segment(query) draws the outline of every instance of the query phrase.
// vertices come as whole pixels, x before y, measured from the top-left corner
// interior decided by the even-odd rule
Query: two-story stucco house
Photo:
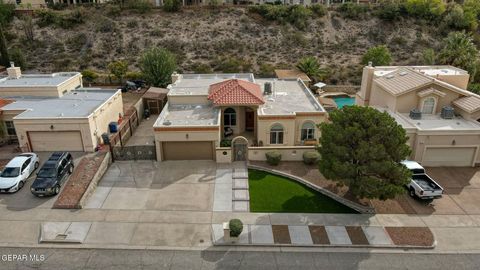
[[[469,74],[464,70],[450,66],[398,66],[378,67],[366,66],[363,71],[361,90],[357,93],[356,104],[375,107],[379,110],[388,112],[406,131],[409,138],[408,143],[413,151],[411,158],[425,166],[473,166],[480,162],[480,155],[479,151],[480,143],[480,96],[466,90],[469,80]]]
[[[172,83],[169,87],[168,103],[159,116],[154,126],[158,160],[187,160],[202,159],[229,162],[235,160],[245,160],[248,155],[248,146],[267,147],[299,147],[310,144],[316,144],[320,135],[316,125],[326,120],[326,112],[312,94],[310,90],[301,80],[255,79],[253,74],[172,74]],[[220,151],[224,156],[219,155],[217,149],[224,140],[232,140],[232,152]]]

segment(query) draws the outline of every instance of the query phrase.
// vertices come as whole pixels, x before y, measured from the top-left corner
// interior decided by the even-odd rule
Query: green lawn
[[[249,170],[249,182],[250,210],[253,212],[274,212],[297,213],[357,213],[356,211],[328,197],[305,186],[287,178],[256,170]]]

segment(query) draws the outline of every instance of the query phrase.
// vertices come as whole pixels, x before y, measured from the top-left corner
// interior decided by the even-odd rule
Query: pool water
[[[353,97],[333,97],[334,100],[337,105],[337,106],[340,110],[343,106],[348,106],[355,105],[355,98]]]

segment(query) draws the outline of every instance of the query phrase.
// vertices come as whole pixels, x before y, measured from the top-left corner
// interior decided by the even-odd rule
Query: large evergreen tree
[[[322,157],[319,166],[321,173],[327,178],[348,186],[351,193],[359,198],[378,198],[382,200],[390,199],[405,191],[404,185],[409,182],[410,172],[399,162],[407,158],[411,152],[406,143],[408,138],[404,129],[388,114],[369,107],[347,106],[341,110],[337,110],[330,113],[331,121],[320,124],[321,136],[319,151]]]
[[[140,60],[140,68],[146,80],[152,85],[156,87],[166,87],[171,81],[171,74],[175,71],[176,67],[176,60],[174,55],[166,49],[154,47],[146,51],[142,56]]]

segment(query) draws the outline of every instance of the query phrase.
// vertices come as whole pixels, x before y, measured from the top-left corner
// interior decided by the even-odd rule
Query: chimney
[[[16,67],[14,66],[14,62],[10,62],[10,67],[8,68],[7,69],[8,78],[13,79],[19,79],[21,76],[21,71],[20,67]]]
[[[173,72],[171,76],[171,81],[172,81],[171,83],[173,84],[181,78],[181,75],[176,72]]]

